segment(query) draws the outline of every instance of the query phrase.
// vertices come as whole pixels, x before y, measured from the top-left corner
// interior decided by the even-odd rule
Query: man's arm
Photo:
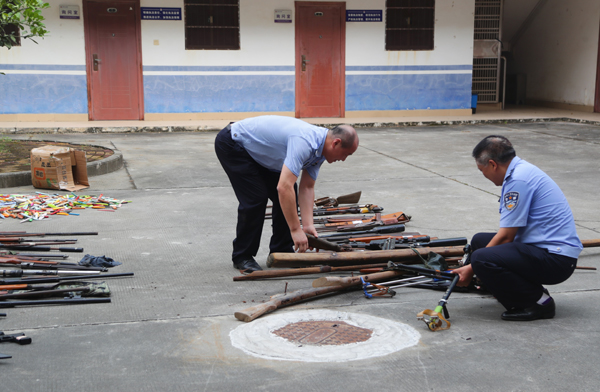
[[[313,236],[318,237],[317,231],[314,226],[313,213],[313,206],[315,198],[314,193],[315,180],[313,180],[306,170],[303,170],[300,181],[299,192],[299,200],[300,212],[302,220],[302,228],[304,233],[312,234]]]
[[[486,247],[490,247],[512,242],[514,239],[518,230],[518,227],[512,227],[510,228],[500,228],[499,230]],[[463,267],[457,268],[451,272],[459,274],[460,278],[457,284],[459,286],[468,286],[472,279],[474,272],[470,264]]]
[[[490,247],[499,245],[507,243],[513,242],[519,228],[517,227],[510,227],[508,228],[500,228],[496,234],[491,240],[486,247]]]
[[[301,252],[305,252],[308,247],[308,240],[302,229],[298,215],[296,200],[296,195],[294,189],[294,184],[296,183],[297,179],[296,175],[285,165],[283,165],[279,181],[277,187],[280,205],[289,227],[294,244],[294,250]]]

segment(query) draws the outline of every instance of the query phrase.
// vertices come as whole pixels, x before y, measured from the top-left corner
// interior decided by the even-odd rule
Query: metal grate
[[[342,321],[302,321],[289,324],[272,332],[274,334],[294,343],[319,346],[328,345],[342,345],[366,341],[371,338],[373,331],[369,329],[354,326]]]
[[[477,103],[499,103],[500,62],[501,50],[498,50],[498,54],[494,57],[474,58],[473,63],[472,93],[478,95]],[[475,14],[474,37],[474,41],[488,41],[479,43],[486,45],[491,45],[490,41],[500,41],[502,34],[502,0],[475,0]]]
[[[473,65],[473,71],[472,88],[473,94],[478,94],[478,103],[498,103],[499,75],[499,63],[498,58],[475,58]]]
[[[502,0],[475,0],[475,15],[474,40],[500,39],[501,22],[502,4]]]

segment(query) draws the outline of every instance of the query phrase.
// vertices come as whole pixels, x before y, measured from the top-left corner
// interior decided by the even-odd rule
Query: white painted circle
[[[230,332],[230,338],[233,346],[253,356],[267,359],[312,362],[343,362],[370,358],[387,355],[415,345],[419,342],[421,335],[417,330],[405,324],[378,317],[362,314],[340,312],[329,310],[304,310],[270,315],[241,325]],[[341,345],[326,345],[322,346],[294,343],[276,335],[272,332],[289,324],[301,321],[342,321],[357,327],[369,329],[373,331],[371,338],[366,341]]]

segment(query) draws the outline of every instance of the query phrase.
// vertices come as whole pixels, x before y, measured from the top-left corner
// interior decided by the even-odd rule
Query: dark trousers
[[[272,223],[273,233],[270,243],[270,252],[293,252],[293,242],[290,231],[280,206],[277,188],[280,172],[273,172],[258,164],[241,145],[231,138],[230,125],[220,131],[215,140],[215,149],[217,156],[231,183],[239,203],[236,236],[233,242],[232,260],[235,262],[255,257],[258,251],[265,217],[266,206],[269,198],[272,202]]]
[[[473,251],[471,258],[471,263],[476,276],[480,279],[484,287],[494,295],[505,308],[526,308],[534,305],[542,297],[544,284],[549,285],[558,284],[568,279],[572,274],[576,266],[577,259],[550,253],[546,249],[517,242],[513,242],[487,248],[486,247],[496,233],[478,233],[473,237],[471,244]]]

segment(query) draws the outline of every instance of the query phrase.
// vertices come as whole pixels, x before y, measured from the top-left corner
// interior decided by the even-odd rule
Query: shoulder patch
[[[507,209],[507,210],[511,211],[515,209],[517,207],[519,199],[519,193],[517,192],[509,192],[504,195],[504,204]]]

